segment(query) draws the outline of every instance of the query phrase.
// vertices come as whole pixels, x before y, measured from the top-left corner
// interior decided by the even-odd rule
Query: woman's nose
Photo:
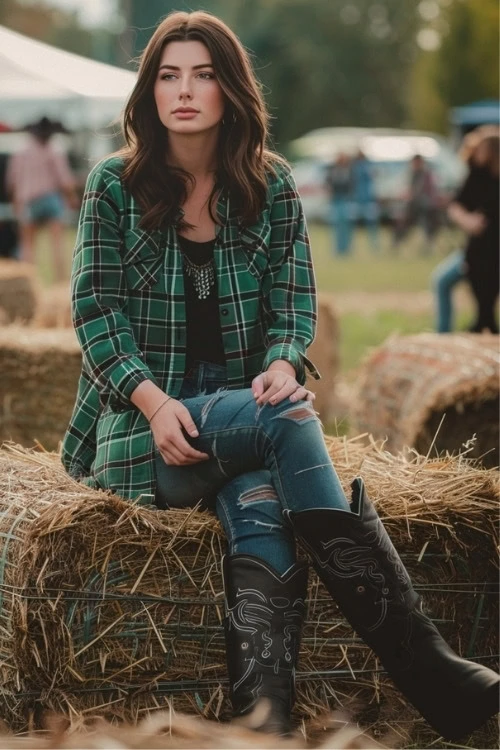
[[[181,82],[179,94],[180,98],[191,98],[192,96],[191,82],[189,76],[181,77]]]

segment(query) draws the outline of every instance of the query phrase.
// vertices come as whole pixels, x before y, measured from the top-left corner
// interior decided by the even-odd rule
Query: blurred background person
[[[369,161],[360,148],[352,162],[353,188],[353,197],[354,213],[356,221],[363,224],[366,228],[371,247],[375,250],[378,249],[378,237],[379,209],[375,191],[372,169]]]
[[[52,136],[58,132],[66,132],[60,123],[54,122],[43,116],[38,122],[27,128],[31,136],[29,143],[9,159],[6,174],[6,186],[19,226],[19,259],[28,263],[35,263],[36,232],[43,224],[47,225],[50,237],[53,270],[55,281],[66,279],[64,247],[64,226],[65,202],[73,209],[78,208],[76,181],[71,171],[66,155],[54,148],[51,142]]]
[[[499,294],[500,282],[500,252],[499,171],[500,139],[499,135],[484,135],[476,146],[473,153],[473,167],[448,209],[449,218],[468,235],[468,239],[465,254],[465,273],[476,301],[477,311],[476,319],[469,330],[478,333],[487,330],[493,333],[499,332],[495,309]]]
[[[420,154],[415,154],[411,160],[408,191],[405,209],[400,221],[395,223],[393,240],[395,248],[399,246],[402,240],[406,238],[410,229],[416,226],[421,228],[424,233],[424,254],[428,254],[432,251],[433,243],[438,227],[438,194],[436,182],[431,169]]]
[[[447,256],[437,265],[432,274],[431,281],[435,301],[436,315],[436,331],[440,333],[451,332],[454,328],[454,310],[452,294],[456,286],[467,279],[467,270],[465,258],[465,248],[461,247]],[[466,134],[462,142],[459,153],[471,172],[476,168],[475,159],[475,154],[478,146],[485,136],[500,136],[500,130],[496,125],[481,126]]]
[[[330,215],[335,242],[335,250],[337,255],[344,256],[349,254],[351,247],[353,231],[353,200],[354,182],[351,161],[346,153],[340,151],[335,160],[326,167],[325,185],[328,192],[331,210]]]

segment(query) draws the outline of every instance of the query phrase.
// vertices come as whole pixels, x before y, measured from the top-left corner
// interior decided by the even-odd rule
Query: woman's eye
[[[168,73],[160,76],[161,80],[171,80],[175,79],[176,75],[172,73]]]
[[[199,74],[199,77],[203,80],[211,80],[215,79],[215,75],[213,73],[207,72],[203,72]]]

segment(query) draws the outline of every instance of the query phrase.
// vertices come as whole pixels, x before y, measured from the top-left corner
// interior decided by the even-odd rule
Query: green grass
[[[313,224],[309,228],[318,288],[322,292],[344,296],[361,292],[368,293],[400,292],[409,295],[429,289],[430,277],[433,269],[440,260],[460,244],[461,236],[449,229],[442,230],[431,254],[423,254],[422,239],[418,231],[413,233],[399,251],[395,252],[391,247],[390,234],[387,228],[380,229],[379,248],[376,252],[370,246],[364,230],[356,230],[351,254],[346,258],[338,258],[332,252],[332,236],[328,226]],[[413,312],[403,310],[385,309],[379,299],[379,308],[371,311],[362,309],[344,312],[340,316],[341,341],[340,345],[341,371],[344,375],[354,370],[373,347],[377,347],[392,333],[415,333],[434,330],[432,311]],[[51,283],[54,278],[50,254],[50,242],[46,233],[42,232],[39,238],[37,258],[40,280],[45,284]],[[67,253],[66,271],[69,275],[75,231],[68,228],[66,241]],[[459,310],[458,325],[465,328],[468,318],[469,310]]]
[[[432,254],[425,255],[421,252],[419,236],[416,232],[400,250],[394,251],[391,246],[389,229],[383,228],[380,232],[379,248],[377,252],[369,246],[365,232],[361,229],[355,232],[351,254],[347,257],[340,258],[333,253],[331,233],[328,227],[314,224],[309,229],[319,290],[327,292],[345,292],[354,290],[368,292],[399,291],[420,291],[428,288],[430,274],[437,262],[456,246],[457,238],[448,230],[443,230]]]
[[[341,317],[341,325],[340,352],[341,368],[344,373],[355,369],[372,348],[379,346],[389,335],[396,333],[418,333],[432,330],[432,316],[428,314],[403,313],[391,310],[380,310],[368,315],[362,313],[346,312]]]
[[[378,346],[392,333],[409,334],[435,330],[432,308],[419,311],[405,310],[404,305],[398,310],[384,308],[383,293],[400,292],[403,300],[413,294],[429,290],[431,274],[437,264],[449,253],[461,245],[461,237],[459,233],[447,228],[440,233],[431,253],[423,253],[423,243],[419,232],[415,231],[398,251],[393,250],[389,231],[386,227],[380,231],[379,248],[377,252],[372,249],[363,230],[358,230],[355,234],[352,252],[347,258],[336,257],[332,250],[332,240],[330,228],[314,224],[309,227],[318,288],[321,292],[330,293],[333,298],[361,292],[378,295],[378,309],[363,309],[363,300],[358,309],[341,312],[340,317],[341,342],[340,347],[341,371],[345,374],[355,369],[372,348]],[[465,328],[470,315],[470,309],[462,301],[457,310],[457,328]]]

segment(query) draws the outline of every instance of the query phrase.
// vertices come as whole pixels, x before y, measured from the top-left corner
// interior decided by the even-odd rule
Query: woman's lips
[[[181,119],[191,119],[195,117],[198,113],[198,111],[194,110],[177,110],[173,113],[176,118]]]

